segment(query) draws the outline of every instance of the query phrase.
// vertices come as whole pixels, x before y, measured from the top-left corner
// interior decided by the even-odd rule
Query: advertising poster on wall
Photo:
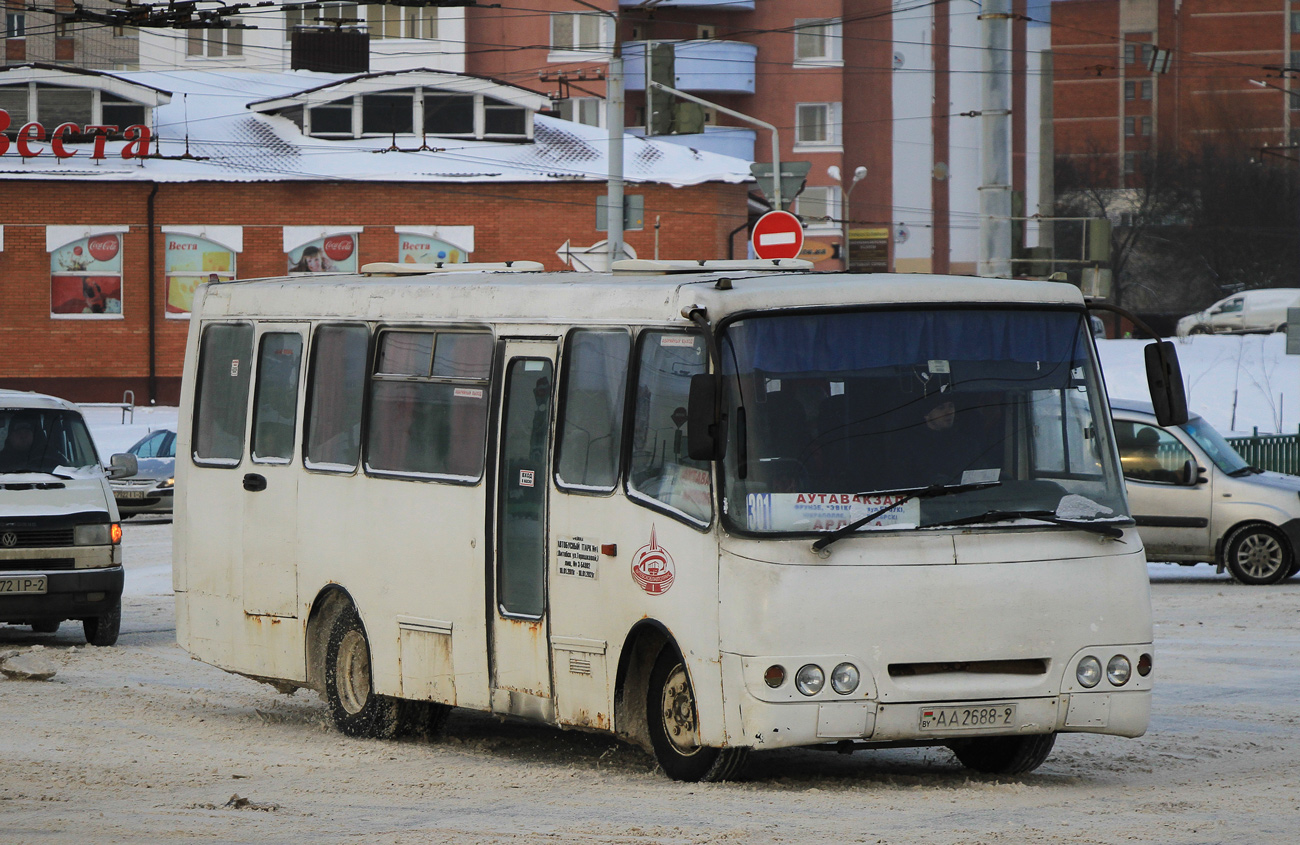
[[[470,261],[474,248],[474,226],[428,226],[424,227],[395,227],[399,248],[397,262],[403,264],[464,263]]]
[[[357,269],[357,235],[353,233],[331,234],[302,243],[287,251],[287,272],[292,273],[324,273],[339,272],[354,273]]]
[[[51,288],[51,315],[60,317],[121,319],[122,315],[122,237],[117,231],[87,235],[59,243],[50,242],[63,240],[52,234],[47,234],[47,246],[50,256]]]
[[[229,245],[205,238],[177,232],[165,233],[165,272],[167,279],[166,315],[170,318],[186,318],[191,310],[195,291],[200,284],[230,281],[236,278],[236,250]]]

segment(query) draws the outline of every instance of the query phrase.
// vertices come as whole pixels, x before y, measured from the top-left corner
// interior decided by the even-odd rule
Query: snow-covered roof
[[[178,70],[101,74],[143,87],[171,93],[170,101],[157,105],[154,112],[155,147],[146,161],[121,159],[122,141],[108,143],[108,157],[98,162],[90,160],[91,143],[65,145],[79,154],[59,161],[48,150],[36,158],[21,159],[12,147],[0,159],[0,178],[61,178],[174,182],[209,181],[342,181],[500,183],[607,180],[607,130],[536,114],[533,142],[519,143],[398,135],[394,151],[391,136],[333,140],[306,136],[290,119],[254,112],[249,104],[284,103],[294,96],[359,79],[356,75],[297,71],[266,73],[232,70]],[[624,138],[625,180],[681,186],[712,182],[750,182],[749,161],[628,135]],[[464,77],[484,86],[483,92],[499,96],[506,84],[481,77]],[[393,89],[408,88],[414,83],[395,74],[375,74],[391,79]],[[84,76],[69,75],[65,85],[85,84]],[[0,69],[0,86],[11,80]],[[516,88],[523,99],[536,93]]]

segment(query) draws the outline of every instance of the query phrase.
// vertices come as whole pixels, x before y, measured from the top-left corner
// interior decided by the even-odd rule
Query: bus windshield
[[[900,504],[858,530],[912,530],[944,525],[1015,522],[1036,513],[1064,521],[1129,519],[1102,399],[1102,387],[1083,315],[1074,311],[931,309],[869,310],[745,316],[724,326],[720,335],[728,434],[723,477],[722,510],[728,529],[743,534],[816,533],[836,530],[900,500]],[[910,497],[904,492],[950,486],[964,488],[945,495]]]

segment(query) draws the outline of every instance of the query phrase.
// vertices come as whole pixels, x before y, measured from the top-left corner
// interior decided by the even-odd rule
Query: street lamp
[[[845,189],[840,168],[836,165],[832,165],[827,168],[827,172],[830,177],[840,183],[842,190],[842,194],[840,214],[841,218],[842,258],[845,272],[849,269],[849,199],[855,186],[866,178],[868,171],[867,166],[858,166],[855,170],[850,184]]]

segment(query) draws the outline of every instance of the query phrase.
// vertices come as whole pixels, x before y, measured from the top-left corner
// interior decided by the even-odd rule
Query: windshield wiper
[[[1046,510],[992,510],[980,514],[929,524],[926,528],[1005,521],[1024,518],[1043,521],[1058,525],[1077,528],[1116,539],[1123,537],[1123,530],[1113,523],[1102,523],[1065,519],[1057,516],[1054,512]]]
[[[819,553],[835,542],[853,533],[864,525],[913,499],[928,499],[998,486],[1001,481],[987,481],[966,484],[948,485],[933,485],[923,488],[910,488],[882,491],[870,491],[854,494],[855,498],[859,496],[903,496],[899,500],[840,528],[813,543],[812,548],[814,552]]]
[[[29,469],[21,469],[17,470],[0,470],[0,475],[40,474],[47,475],[64,480],[74,480],[73,476],[66,475],[55,472],[45,470]]]
[[[1242,477],[1248,475],[1261,474],[1265,471],[1255,466],[1245,466],[1226,474],[1232,477]]]

